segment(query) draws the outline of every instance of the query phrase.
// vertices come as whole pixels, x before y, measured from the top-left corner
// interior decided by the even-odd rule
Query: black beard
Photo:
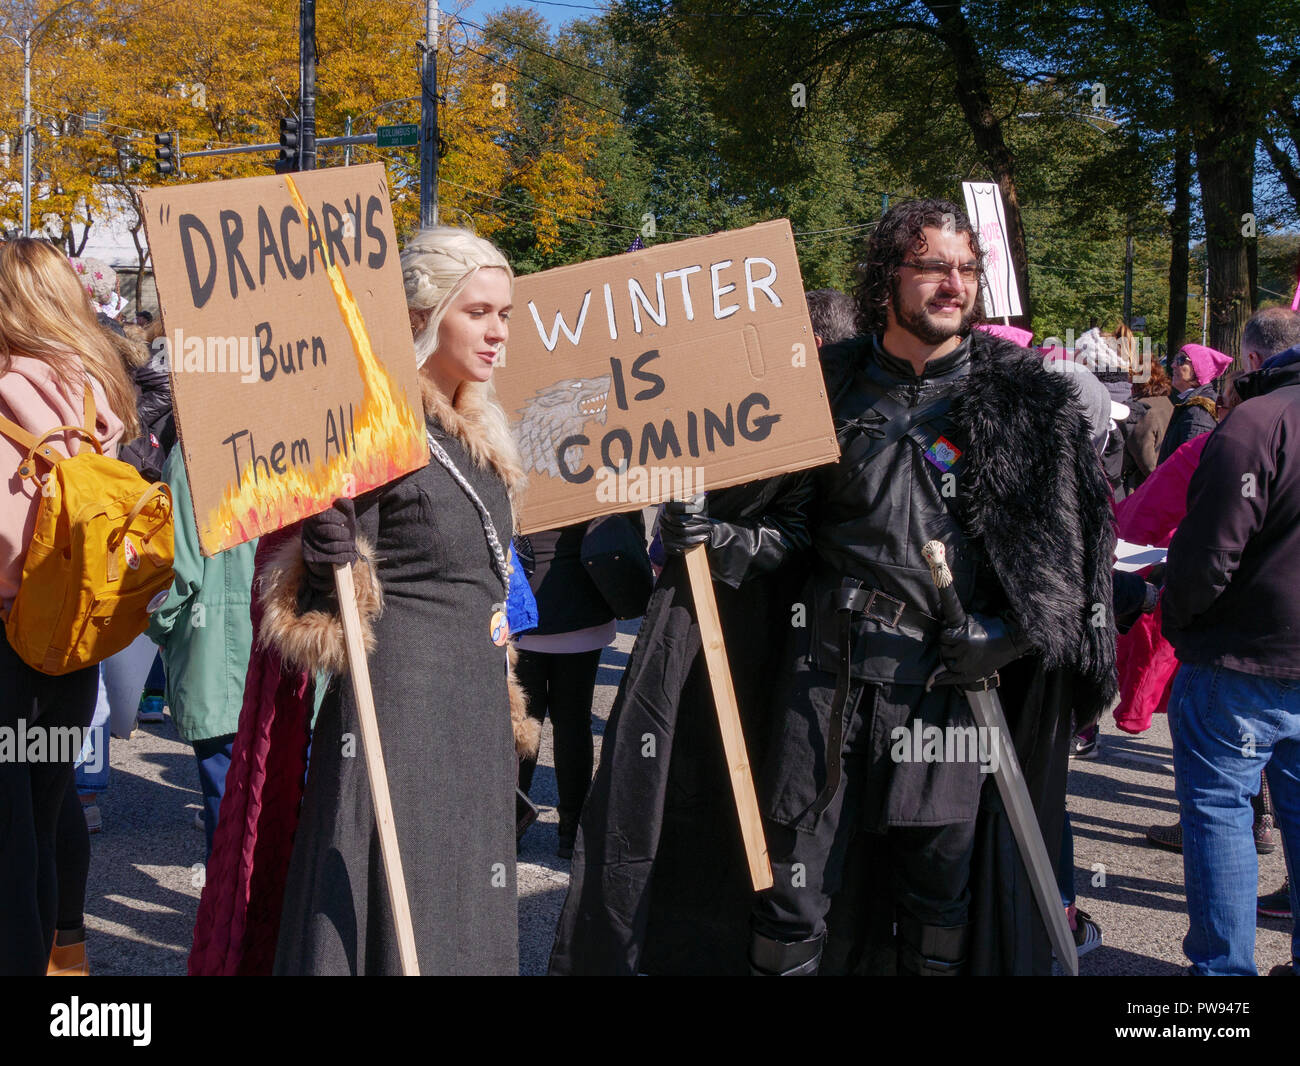
[[[913,313],[899,306],[899,301],[895,301],[895,315],[901,327],[926,344],[938,345],[955,336],[964,335],[969,332],[971,324],[975,317],[975,307],[964,313],[957,327],[940,326],[932,322],[925,317],[924,311]]]

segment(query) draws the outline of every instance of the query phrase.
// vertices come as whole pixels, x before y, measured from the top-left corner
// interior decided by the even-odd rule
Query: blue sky
[[[607,6],[598,0],[572,0],[561,5],[560,0],[551,0],[547,3],[535,3],[524,0],[513,2],[506,0],[473,0],[460,10],[468,18],[480,23],[484,16],[508,7],[530,9],[545,19],[552,32],[564,24],[575,19],[593,16]],[[464,0],[439,0],[443,12],[455,12]]]

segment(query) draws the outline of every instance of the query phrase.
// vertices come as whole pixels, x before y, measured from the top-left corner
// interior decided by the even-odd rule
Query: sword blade
[[[1057,884],[1054,865],[1049,858],[1039,823],[1020,768],[997,692],[991,689],[986,691],[965,691],[977,725],[991,731],[999,746],[999,756],[994,775],[1023,862],[1029,875],[1034,897],[1044,921],[1058,961],[1070,976],[1078,976],[1077,951]]]

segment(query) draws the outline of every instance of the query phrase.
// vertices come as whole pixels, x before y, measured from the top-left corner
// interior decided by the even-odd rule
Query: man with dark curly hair
[[[553,973],[752,973],[883,972],[925,975],[1051,972],[1051,950],[995,786],[988,781],[1001,739],[977,734],[961,684],[998,673],[1009,727],[1051,854],[1059,847],[1072,712],[1084,726],[1106,708],[1115,690],[1110,570],[1114,541],[1108,489],[1072,382],[1011,342],[975,329],[982,271],[980,241],[962,210],[943,200],[897,204],[875,228],[857,297],[864,333],[819,353],[842,455],[835,464],[709,495],[706,514],[669,504],[659,527],[668,553],[706,543],[751,757],[756,767],[775,884],[753,902],[699,665],[698,642],[679,561],[670,557],[616,702],[591,798],[552,962]],[[947,629],[921,547],[934,537],[945,542],[968,623]],[[637,757],[645,734],[672,730],[671,757]]]
[[[872,856],[861,868],[890,871],[873,904],[858,890],[843,905],[854,946],[835,953],[835,965],[868,965],[896,923],[897,972],[927,975],[959,973],[972,949],[972,866],[982,794],[991,808],[984,835],[1006,831],[989,772],[996,768],[998,738],[977,736],[962,685],[1003,672],[1010,725],[1023,745],[1031,784],[1052,794],[1040,812],[1051,848],[1059,839],[1071,710],[1084,722],[1099,715],[1113,694],[1113,628],[1109,618],[1111,531],[1106,483],[1090,446],[1085,418],[1069,383],[1021,348],[971,328],[979,317],[982,259],[979,239],[961,208],[944,200],[902,203],[882,218],[873,235],[856,297],[866,334],[822,352],[841,450],[840,461],[803,476],[812,489],[807,515],[812,571],[804,590],[808,625],[791,628],[761,784],[775,884],[754,906],[750,960],[757,973],[802,974],[820,969],[832,899],[858,856]],[[687,514],[666,520],[663,540],[670,551],[707,537],[715,573],[734,573],[725,556],[751,542],[725,523]],[[921,546],[932,538],[945,542],[968,621],[963,628],[946,628]],[[1047,955],[1034,960],[1027,912],[1018,935],[978,949],[983,969],[1047,969]],[[1007,888],[1024,875],[1004,847],[994,879]],[[990,958],[1011,942],[1019,958]]]

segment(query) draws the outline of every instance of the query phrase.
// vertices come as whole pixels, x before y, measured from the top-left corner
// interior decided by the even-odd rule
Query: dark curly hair
[[[898,292],[898,271],[903,262],[918,253],[918,244],[924,245],[923,228],[943,229],[947,224],[967,235],[981,272],[976,286],[983,283],[983,251],[979,237],[964,210],[952,202],[939,199],[901,201],[881,218],[872,234],[865,259],[860,265],[860,279],[855,291],[862,331],[868,334],[882,334],[886,328],[888,300]],[[982,299],[977,296],[972,322],[981,321]]]

